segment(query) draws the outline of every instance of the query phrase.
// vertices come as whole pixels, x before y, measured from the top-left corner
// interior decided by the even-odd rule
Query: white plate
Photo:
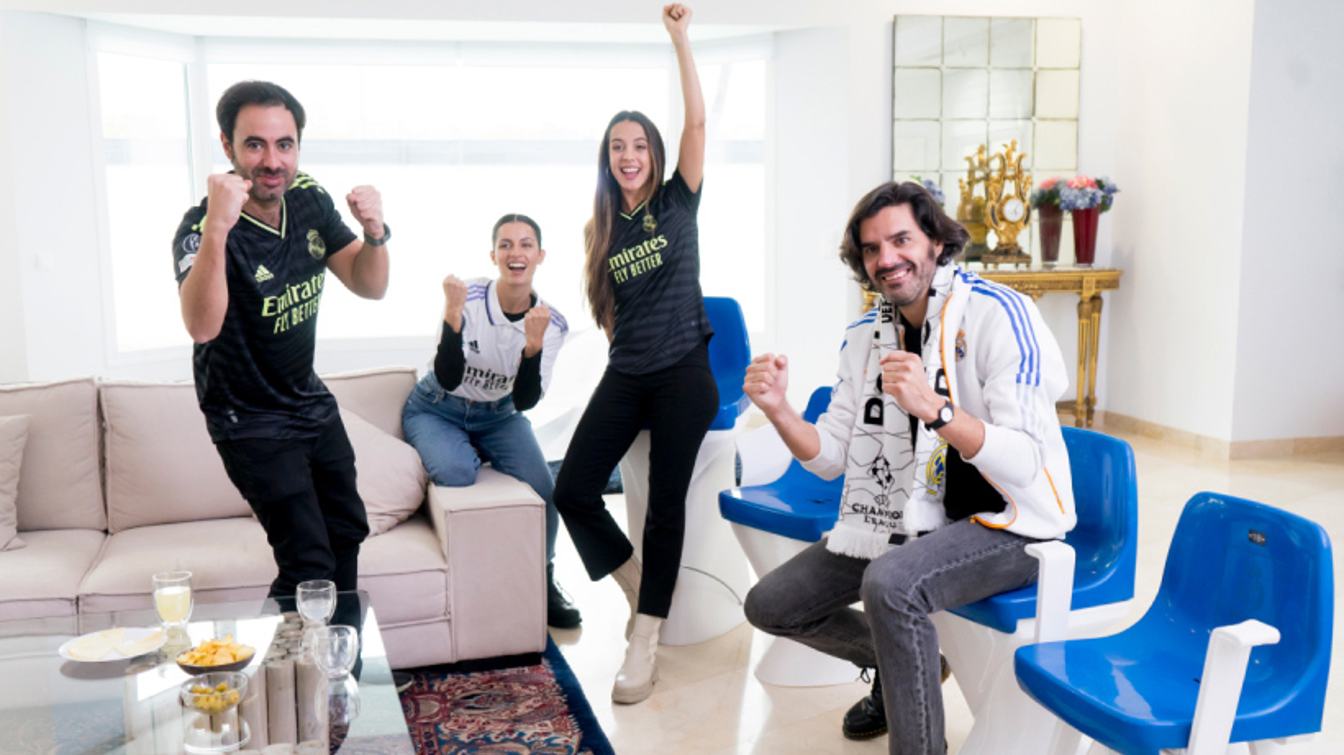
[[[166,643],[166,633],[161,627],[131,627],[125,628],[115,627],[113,628],[89,633],[67,641],[58,648],[58,654],[64,659],[77,662],[99,662],[118,661],[140,656],[156,651]],[[98,658],[77,657],[70,652],[72,646],[81,641],[116,632],[120,632],[119,640],[115,642]],[[127,653],[127,646],[149,639],[153,636],[157,637],[153,640],[132,648],[135,652]]]

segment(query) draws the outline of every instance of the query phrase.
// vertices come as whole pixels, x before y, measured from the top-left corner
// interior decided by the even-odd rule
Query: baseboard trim
[[[1101,411],[1098,415],[1099,424],[1108,429],[1142,436],[1194,449],[1207,458],[1225,460],[1296,457],[1324,453],[1344,452],[1344,436],[1291,438],[1247,441],[1227,441],[1151,422],[1115,412]]]

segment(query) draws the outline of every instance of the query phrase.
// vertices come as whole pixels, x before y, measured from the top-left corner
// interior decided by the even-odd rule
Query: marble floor
[[[744,624],[716,639],[695,646],[663,647],[659,652],[660,679],[653,695],[640,705],[620,706],[610,703],[610,688],[625,651],[622,633],[628,610],[623,596],[612,580],[590,583],[563,529],[556,568],[560,581],[585,614],[582,629],[551,632],[579,678],[597,716],[617,753],[885,753],[886,737],[864,743],[845,740],[839,730],[842,713],[868,690],[860,681],[831,687],[789,688],[762,685],[750,672],[765,646],[765,637]],[[1195,491],[1212,490],[1264,501],[1301,514],[1323,525],[1338,548],[1344,543],[1344,452],[1270,460],[1212,461],[1187,448],[1142,437],[1124,436],[1135,448],[1139,476],[1140,539],[1134,619],[1146,609],[1157,589],[1169,542],[1183,504]],[[1332,662],[1323,733],[1291,750],[1302,754],[1344,752],[1344,648],[1336,647]],[[954,681],[944,685],[949,745],[954,753],[970,731],[971,717]],[[1335,557],[1336,618],[1344,607],[1339,553]],[[608,500],[618,521],[624,522],[623,500],[613,495]]]

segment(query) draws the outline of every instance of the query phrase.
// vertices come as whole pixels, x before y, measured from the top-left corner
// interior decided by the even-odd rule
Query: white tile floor
[[[651,699],[634,706],[614,706],[610,700],[610,687],[625,651],[622,633],[628,610],[622,594],[611,580],[590,583],[564,531],[556,566],[559,578],[585,614],[582,629],[551,632],[578,676],[598,718],[618,753],[885,753],[886,737],[863,743],[844,740],[839,730],[842,713],[868,690],[861,682],[818,688],[766,687],[749,672],[764,647],[764,636],[743,625],[717,639],[693,646],[660,649],[660,680]],[[1281,460],[1213,462],[1185,448],[1143,438],[1127,437],[1135,449],[1139,474],[1140,538],[1135,618],[1145,610],[1156,592],[1172,532],[1184,502],[1197,490],[1213,490],[1255,499],[1293,511],[1324,525],[1337,547],[1344,547],[1344,453]],[[1322,733],[1292,751],[1302,753],[1336,753],[1344,751],[1344,706],[1340,638],[1338,630]],[[971,718],[954,682],[944,686],[949,742],[954,753],[969,732]],[[1335,557],[1336,617],[1344,608],[1339,554]],[[624,522],[623,500],[617,495],[608,499],[618,522]]]

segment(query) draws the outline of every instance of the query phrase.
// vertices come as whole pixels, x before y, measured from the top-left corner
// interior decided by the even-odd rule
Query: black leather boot
[[[852,740],[867,740],[886,734],[888,730],[879,675],[874,669],[871,693],[853,705],[845,714],[842,725],[842,732],[845,737]]]
[[[553,564],[547,564],[547,624],[552,627],[562,629],[570,629],[578,627],[581,622],[581,615],[579,611],[568,598],[559,588],[554,579]]]

